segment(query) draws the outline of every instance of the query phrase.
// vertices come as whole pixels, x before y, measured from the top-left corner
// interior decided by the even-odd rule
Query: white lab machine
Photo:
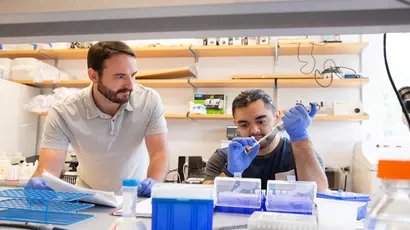
[[[353,162],[353,190],[354,192],[367,194],[374,198],[376,197],[380,190],[381,181],[377,177],[377,173],[378,161],[381,159],[410,159],[410,138],[389,138],[368,140],[357,143],[355,148]]]

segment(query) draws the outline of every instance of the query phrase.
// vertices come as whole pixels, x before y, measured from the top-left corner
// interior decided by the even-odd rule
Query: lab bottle
[[[135,218],[136,216],[136,208],[137,198],[138,186],[138,182],[137,180],[129,179],[124,179],[122,185],[123,204],[122,207],[122,217],[131,218]]]
[[[365,222],[365,230],[410,230],[410,160],[405,161],[395,160],[380,160],[378,166],[378,176],[382,181],[382,194],[380,199],[373,204],[373,207],[368,216]]]

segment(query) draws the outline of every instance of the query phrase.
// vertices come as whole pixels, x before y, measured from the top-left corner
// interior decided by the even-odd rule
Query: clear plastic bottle
[[[410,160],[406,161],[396,160],[380,160],[378,166],[378,176],[382,181],[382,189],[383,193],[378,201],[375,202],[365,222],[365,230],[410,230]]]
[[[123,207],[122,205],[122,217],[133,218],[137,217],[136,216],[136,208],[137,198],[138,186],[138,182],[137,180],[129,179],[125,179],[122,183]]]

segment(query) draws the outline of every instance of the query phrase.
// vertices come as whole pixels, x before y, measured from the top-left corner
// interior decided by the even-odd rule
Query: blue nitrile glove
[[[239,173],[243,173],[244,170],[248,168],[250,164],[258,153],[259,151],[260,146],[259,144],[253,148],[248,154],[245,149],[245,146],[253,146],[257,141],[253,138],[248,137],[250,138],[234,138],[230,144],[229,143],[228,156],[228,171],[232,174]]]
[[[151,192],[152,186],[154,186],[157,182],[154,180],[150,178],[147,178],[141,182],[138,186],[138,196],[146,197],[150,197],[151,196]]]
[[[306,109],[303,105],[297,105],[288,111],[282,119],[283,120],[285,129],[289,135],[291,142],[306,139],[310,136],[307,129],[310,125],[312,121],[313,117],[314,117],[318,110],[316,104],[311,103],[311,111],[308,113]]]
[[[49,187],[48,187],[46,183],[42,178],[34,177],[33,177],[24,185],[24,189],[28,189],[45,190],[49,190],[54,191]]]

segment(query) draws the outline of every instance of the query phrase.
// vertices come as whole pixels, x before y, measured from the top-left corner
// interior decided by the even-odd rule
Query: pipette
[[[282,120],[281,122],[274,126],[274,128],[267,134],[258,141],[252,146],[245,146],[245,148],[246,152],[250,152],[254,147],[260,144],[260,142],[264,141],[266,139],[270,136],[284,130],[284,124]]]
[[[258,145],[263,141],[269,137],[270,136],[284,130],[285,129],[283,121],[281,121],[281,122],[274,126],[272,130],[258,141],[252,146],[245,146],[245,149],[248,154],[252,149],[253,148]],[[314,103],[310,103],[308,106],[304,106],[307,112],[309,113],[313,104]]]

